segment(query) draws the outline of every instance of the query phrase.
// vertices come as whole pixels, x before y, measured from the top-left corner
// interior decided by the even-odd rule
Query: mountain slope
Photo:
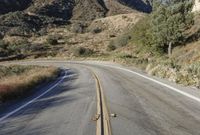
[[[72,15],[72,10],[74,5],[74,1],[72,0],[66,0],[68,1],[64,0],[32,0],[32,4],[24,11],[28,12],[38,15],[43,15],[51,17],[66,19],[70,19],[70,18]]]
[[[108,9],[110,9],[110,11],[115,13],[116,12],[118,13],[116,14],[123,13],[132,12],[133,10],[141,12],[150,13],[152,9],[151,2],[150,0],[145,0],[147,1],[143,0],[105,0],[105,1],[107,5]]]
[[[9,12],[11,12],[23,10],[27,8],[32,2],[32,0],[1,0],[0,3],[0,15],[5,14]]]
[[[149,2],[146,3],[141,0],[84,0],[0,0],[0,35],[21,36],[30,36],[30,34],[39,31],[39,30],[48,26],[55,25],[66,24],[69,20],[84,21],[91,21],[95,19],[118,14],[130,13],[138,11],[145,12],[150,12],[151,8]]]
[[[92,43],[87,43],[87,45],[94,45],[98,44],[100,49],[102,47],[100,43],[105,39],[108,40],[114,35],[115,36],[122,32],[126,28],[130,26],[140,19],[144,15],[140,15],[139,11],[145,12],[147,7],[143,6],[144,10],[140,10],[138,11],[136,7],[145,4],[139,0],[136,3],[132,2],[128,4],[126,0],[122,1],[114,0],[109,1],[105,0],[1,0],[0,3],[0,53],[4,51],[3,56],[7,56],[26,52],[28,53],[38,51],[38,49],[40,54],[44,49],[40,49],[46,47],[46,50],[51,50],[51,47],[46,46],[48,41],[48,37],[51,37],[51,31],[57,28],[64,27],[63,31],[68,31],[63,33],[67,36],[69,32],[73,34],[69,35],[73,40],[77,36],[77,32],[80,34],[76,40],[71,42],[74,44],[81,39],[82,33],[86,39],[91,35],[91,39],[95,39],[95,42],[92,40],[87,40]],[[113,17],[111,16],[118,14],[125,14],[128,13],[133,13],[129,15],[121,15]],[[99,31],[102,32],[102,38],[98,38],[100,34],[93,34]],[[1,45],[1,41],[4,41],[10,45]],[[98,25],[93,25],[94,20],[98,20]],[[108,16],[112,17],[109,19],[103,19],[103,18]],[[58,32],[52,35],[58,37]],[[88,41],[84,39],[79,43]],[[97,19],[102,19],[102,23]],[[39,39],[37,40],[30,40],[31,38],[34,39]],[[114,17],[113,21],[109,21]],[[75,44],[77,46],[81,45],[81,44]],[[96,39],[100,39],[97,41],[96,43]],[[39,40],[41,40],[38,42],[34,42]],[[86,45],[84,42],[82,45]],[[65,48],[71,48],[70,46]],[[107,43],[104,45],[107,46]],[[1,50],[1,46],[3,47]]]
[[[54,25],[66,24],[67,21],[72,18],[76,20],[84,20],[82,21],[91,20],[101,17],[104,17],[107,10],[99,1],[93,0],[39,0],[4,0],[0,2],[0,35],[21,36],[27,36],[34,32],[53,24]]]
[[[75,4],[73,9],[72,12],[73,14],[72,19],[75,20],[79,20],[88,21],[93,20],[97,18],[100,18],[105,17],[106,14],[108,10],[104,4],[105,3],[101,0],[75,0]]]

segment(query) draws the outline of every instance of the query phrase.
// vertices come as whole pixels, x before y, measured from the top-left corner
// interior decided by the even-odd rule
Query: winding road
[[[94,62],[90,61],[86,62],[77,62],[57,61],[40,61],[18,62],[18,64],[51,65],[59,67],[63,69],[63,73],[58,79],[51,83],[40,86],[35,90],[36,92],[31,96],[19,101],[0,106],[0,135],[112,135],[196,135],[200,135],[200,91],[192,88],[184,87],[175,84],[162,79],[149,76],[141,71],[136,69],[129,69],[117,64],[105,62]]]

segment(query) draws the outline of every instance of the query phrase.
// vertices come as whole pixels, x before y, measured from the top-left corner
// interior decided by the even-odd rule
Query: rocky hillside
[[[32,2],[32,0],[1,0],[0,3],[0,10],[1,8],[0,13],[0,15],[5,14],[9,12],[11,12],[23,10],[27,8]]]
[[[75,4],[72,11],[73,15],[71,19],[76,20],[89,21],[93,20],[97,18],[100,18],[105,17],[108,10],[105,5],[103,1],[101,0],[75,0]]]
[[[67,20],[71,18],[72,14],[72,10],[74,5],[74,1],[72,0],[67,0],[69,1],[63,0],[4,0],[0,2],[0,9],[1,7],[0,16],[0,35],[21,36],[30,36],[30,34],[35,32],[50,25],[54,24],[56,25],[66,23]]]
[[[111,9],[112,11],[112,9],[117,7],[119,11],[120,10],[123,10],[123,7],[119,5],[122,5],[130,8],[131,9],[135,9],[137,11],[143,12],[150,13],[152,9],[151,2],[151,0],[111,0],[107,2],[110,3],[109,9]]]
[[[73,39],[75,38],[70,36],[76,36],[77,32],[81,35],[86,33],[96,36],[96,39],[99,35],[93,33],[98,33],[104,31],[102,35],[107,39],[118,34],[116,33],[121,33],[121,27],[125,28],[137,21],[141,18],[140,12],[151,12],[151,7],[149,2],[145,2],[145,0],[80,0],[0,0],[0,56],[5,56],[23,53],[29,49],[32,50],[41,50],[40,46],[36,46],[41,43],[44,47],[46,42],[42,39],[36,43],[37,45],[32,48],[29,48],[35,40],[29,41],[27,42],[28,39],[39,39],[48,35],[51,29],[55,29],[59,27],[65,27],[62,34],[66,34],[65,30],[68,28],[69,32],[76,33],[68,36]],[[126,14],[131,12],[131,15],[125,15],[113,17],[111,16],[121,14]],[[103,19],[108,16],[117,21],[109,21],[113,19]],[[119,25],[120,29],[118,28],[114,29],[113,25]],[[54,40],[47,38],[48,42],[52,43]],[[5,45],[2,41],[9,42],[9,45]],[[94,25],[95,20],[97,20],[97,24],[101,25]],[[20,38],[20,42],[15,42]],[[109,32],[105,32],[108,28]],[[102,19],[105,21],[98,21]],[[91,45],[94,44],[92,40]],[[86,34],[86,38],[89,36]],[[102,45],[98,43],[100,47]],[[15,48],[20,48],[18,50]],[[111,29],[112,27],[114,31]]]
[[[107,16],[110,16],[118,14],[130,13],[138,11],[145,12],[150,12],[151,8],[149,0],[146,1],[142,0],[0,0],[0,38],[2,35],[21,36],[27,36],[34,32],[38,31],[45,27],[55,25],[66,24],[68,20],[89,21]]]

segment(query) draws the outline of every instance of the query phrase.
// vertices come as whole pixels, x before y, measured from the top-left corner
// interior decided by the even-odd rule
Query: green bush
[[[150,17],[148,16],[146,16],[146,17],[142,19],[138,22],[135,25],[131,31],[132,37],[132,43],[133,41],[136,45],[137,44],[145,46],[149,45],[151,43],[149,43],[151,39],[151,33],[149,33],[150,24],[149,19],[150,21]]]
[[[129,40],[131,39],[131,36],[127,35],[122,35],[124,36],[119,36],[121,37],[117,38],[116,42],[116,46],[119,47],[123,47],[127,45]]]
[[[168,52],[168,53],[170,57],[170,51],[168,51],[169,47],[171,51],[175,46],[182,45],[186,44],[186,38],[188,35],[186,31],[190,29],[193,24],[193,15],[191,11],[193,5],[192,1],[179,1],[175,0],[173,1],[169,1],[166,3],[164,3],[160,1],[154,1],[153,5],[153,12],[149,15],[143,19],[142,19],[134,26],[133,39],[136,43],[142,45],[145,50],[158,54],[163,54]]]
[[[115,50],[117,48],[123,47],[127,45],[129,41],[130,39],[131,41],[131,36],[127,35],[123,35],[121,36],[120,36],[113,40],[111,40],[108,46],[108,50]]]

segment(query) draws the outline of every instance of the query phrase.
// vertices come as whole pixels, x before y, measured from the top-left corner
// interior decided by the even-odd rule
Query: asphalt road
[[[58,80],[53,83],[43,86],[38,87],[35,94],[27,98],[17,102],[2,106],[0,110],[0,134],[3,135],[81,135],[96,135],[96,122],[91,120],[95,116],[97,109],[96,85],[92,70],[98,76],[102,89],[104,93],[108,111],[111,114],[115,113],[118,117],[111,117],[110,120],[112,132],[113,135],[200,135],[200,91],[190,88],[182,87],[164,80],[150,77],[144,73],[135,69],[129,70],[125,69],[119,65],[115,65],[111,64],[94,62],[84,62],[80,63],[59,61],[54,61],[50,62],[26,62],[20,64],[28,64],[51,65],[57,66],[65,69],[66,76],[62,75]],[[8,117],[2,118],[14,110],[32,100],[34,101],[17,111]],[[36,98],[49,89],[50,91],[38,98]]]

